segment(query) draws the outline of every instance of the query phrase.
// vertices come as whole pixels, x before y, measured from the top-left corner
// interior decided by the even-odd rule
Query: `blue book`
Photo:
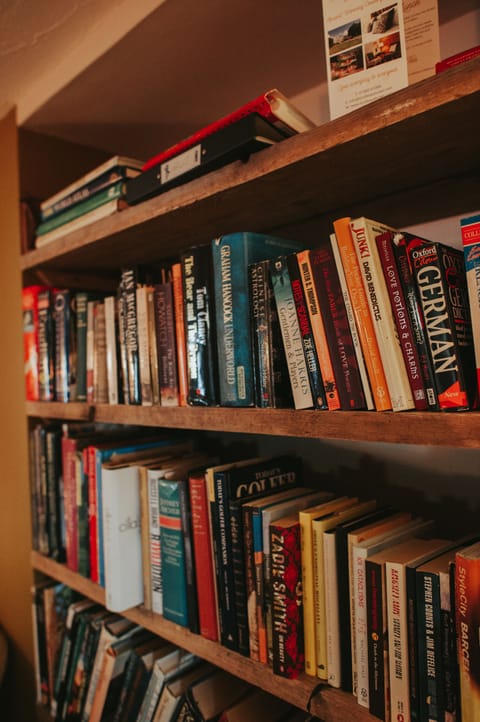
[[[215,306],[220,402],[221,406],[253,406],[255,401],[253,350],[249,295],[249,265],[267,259],[295,252],[301,250],[303,245],[294,241],[246,231],[224,235],[212,241],[213,268],[215,297]]]
[[[195,632],[198,628],[196,602],[196,591],[193,574],[193,560],[190,529],[188,485],[186,480],[173,480],[159,479],[159,488],[160,547],[163,591],[163,617]]]

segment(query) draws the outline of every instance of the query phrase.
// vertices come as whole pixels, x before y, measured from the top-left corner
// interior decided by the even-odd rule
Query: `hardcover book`
[[[272,124],[277,125],[285,135],[289,135],[311,129],[314,125],[292,102],[277,89],[271,89],[249,101],[239,108],[226,116],[206,126],[192,135],[158,154],[147,161],[142,170],[146,170],[177,155],[181,152],[193,146],[206,137],[252,113],[257,113]]]
[[[467,217],[461,219],[461,229],[468,293],[470,312],[472,327],[476,368],[477,394],[480,387],[480,273],[480,215]]]
[[[185,330],[187,354],[187,372],[188,382],[187,403],[191,405],[209,406],[216,405],[219,397],[218,388],[217,357],[214,299],[212,256],[211,245],[193,247],[181,256],[184,299]]]
[[[387,226],[365,218],[361,217],[351,220],[350,224],[354,245],[360,268],[365,291],[369,304],[370,311],[388,385],[393,411],[408,410],[414,408],[413,397],[399,340],[393,316],[385,280],[375,240],[377,235],[394,230]]]
[[[160,402],[162,406],[179,406],[177,363],[173,293],[171,278],[167,278],[165,273],[165,278],[161,283],[155,284],[154,291],[155,324],[157,347],[157,355],[159,371],[159,380]]]
[[[75,400],[76,388],[77,359],[76,352],[76,312],[74,300],[71,292],[67,289],[54,289],[52,298],[53,306],[55,349],[55,400],[65,402]]]
[[[249,266],[249,286],[251,330],[253,351],[255,395],[255,406],[263,408],[273,408],[292,407],[293,403],[287,365],[275,303],[270,272],[270,265],[271,261],[267,259]]]
[[[433,363],[439,404],[442,411],[459,411],[475,407],[477,400],[476,370],[466,276],[463,252],[445,245],[410,236],[407,241],[407,251],[420,298],[425,320],[428,342]]]
[[[156,337],[150,334],[148,296],[149,292],[153,291],[153,288],[144,284],[138,284],[136,290],[137,330],[138,328],[138,347],[139,367],[140,387],[141,401],[142,405],[150,406],[154,403],[153,396],[153,383],[151,363],[151,353],[150,349],[151,345],[156,345]],[[157,370],[157,380],[158,378],[158,368]]]
[[[312,408],[314,403],[305,355],[301,331],[291,284],[289,271],[286,257],[282,256],[273,260],[270,266],[272,285],[279,321],[289,376],[294,405],[296,409]]]
[[[118,404],[121,398],[119,385],[118,336],[118,327],[117,304],[116,296],[106,296],[104,300],[105,312],[105,330],[106,352],[106,366],[107,380],[108,404]]]
[[[334,228],[339,252],[344,269],[364,358],[367,369],[376,410],[383,411],[392,409],[391,401],[379,348],[376,337],[367,297],[361,274],[359,261],[356,254],[349,217],[334,220]]]
[[[360,410],[366,408],[366,402],[352,338],[332,248],[329,239],[326,240],[309,252],[311,266],[314,284],[318,296],[320,309],[323,319],[330,356],[332,360],[338,392],[342,410]]]
[[[34,401],[39,399],[39,379],[38,362],[39,358],[38,323],[38,297],[39,293],[44,287],[36,285],[23,288],[22,295],[23,331],[24,359],[24,368],[26,391],[26,399]]]
[[[62,225],[45,232],[41,235],[37,235],[35,241],[35,247],[40,248],[44,247],[50,243],[61,238],[70,233],[86,227],[92,223],[100,220],[126,208],[128,203],[122,198],[114,198],[107,201],[95,208],[67,222]]]
[[[180,262],[172,263],[171,274],[172,272],[172,287],[174,308],[175,326],[175,337],[177,357],[177,367],[179,398],[179,406],[186,406],[187,402],[187,390],[188,386],[187,379],[187,356],[184,311],[185,307],[184,302],[182,276],[182,266]]]
[[[284,134],[256,113],[253,113],[207,136],[196,144],[172,157],[143,171],[138,177],[130,181],[127,187],[126,196],[128,204],[135,204],[192,179],[222,167],[236,160],[247,161],[250,155],[285,138]]]
[[[223,235],[212,242],[212,251],[217,339],[218,370],[220,381],[220,402],[222,406],[252,406],[255,400],[254,389],[254,370],[248,290],[249,282],[248,265],[296,250],[300,245],[291,241],[269,235],[247,232]]]
[[[138,336],[138,331],[136,301],[136,292],[138,281],[138,274],[135,268],[122,269],[119,290],[119,305],[122,309],[118,320],[123,326],[121,337],[124,343],[126,368],[126,388],[125,403],[137,405],[141,404],[140,374],[139,365]]]
[[[38,323],[38,378],[39,400],[44,401],[53,401],[55,397],[55,377],[54,354],[54,336],[52,306],[52,291],[48,288],[43,288],[38,292],[37,301]],[[79,379],[77,377],[77,398],[78,396]]]
[[[478,633],[480,622],[480,543],[478,542],[457,552],[455,567],[455,606],[457,641],[457,650],[459,666],[461,712],[462,722],[475,722],[478,717],[478,712],[480,701],[479,669],[480,665],[480,645]]]

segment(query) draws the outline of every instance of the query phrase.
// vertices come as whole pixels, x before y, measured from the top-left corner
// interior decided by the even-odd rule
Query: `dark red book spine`
[[[304,670],[305,661],[304,654],[303,619],[301,564],[300,527],[298,519],[287,525],[273,523],[270,527],[271,555],[271,575],[273,666],[274,673],[292,679],[298,677]]]
[[[310,251],[310,256],[312,272],[322,314],[341,405],[342,410],[360,410],[366,408],[366,402],[344,301],[333,254],[329,238],[318,247]]]
[[[89,503],[88,512],[89,542],[90,568],[90,580],[96,583],[99,583],[98,556],[97,511],[98,513],[97,497],[96,474],[96,450],[94,446],[89,446],[87,450],[88,464],[88,499]]]

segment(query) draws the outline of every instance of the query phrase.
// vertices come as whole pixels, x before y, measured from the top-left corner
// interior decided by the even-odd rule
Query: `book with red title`
[[[315,125],[300,111],[296,108],[292,102],[277,89],[271,89],[246,103],[236,110],[204,127],[187,138],[177,143],[149,159],[141,169],[145,171],[171,158],[193,146],[212,134],[253,113],[257,113],[274,125],[280,128],[285,134],[290,135],[312,129]]]

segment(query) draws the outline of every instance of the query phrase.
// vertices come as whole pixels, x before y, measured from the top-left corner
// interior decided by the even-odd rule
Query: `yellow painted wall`
[[[10,667],[5,686],[1,695],[0,720],[7,722],[31,722],[35,717],[35,698],[33,676],[33,651],[30,592],[32,574],[29,562],[29,552],[31,545],[28,480],[26,421],[24,407],[24,394],[21,310],[21,277],[18,264],[19,234],[18,203],[19,189],[17,146],[17,130],[13,110],[0,121],[0,156],[2,160],[0,178],[0,624],[8,635],[11,643]]]

